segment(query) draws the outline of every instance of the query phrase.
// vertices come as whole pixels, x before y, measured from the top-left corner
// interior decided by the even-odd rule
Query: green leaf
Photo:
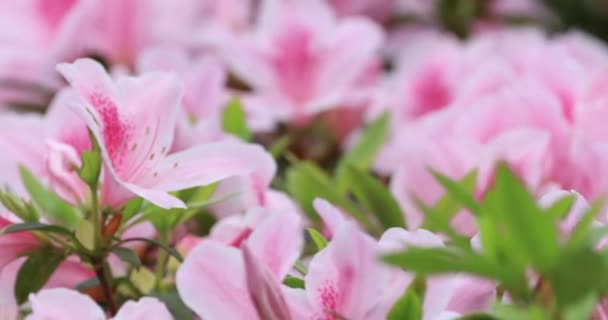
[[[13,224],[3,229],[0,234],[6,234],[19,232],[26,231],[34,231],[49,232],[56,233],[64,235],[72,236],[72,232],[69,230],[61,226],[44,224],[36,222],[29,222],[23,223]]]
[[[608,267],[605,259],[590,247],[585,247],[574,249],[566,249],[561,254],[554,270],[547,274],[547,276],[551,282],[551,286],[554,292],[558,305],[563,306],[567,306],[578,303],[590,294],[599,294],[600,289],[606,284],[606,280],[602,280]]]
[[[326,247],[328,243],[324,236],[315,230],[311,228],[308,228],[307,230],[311,238],[315,244],[317,248],[317,252],[322,250]]]
[[[80,212],[51,191],[44,187],[33,175],[29,170],[24,167],[20,167],[20,171],[23,182],[32,199],[40,208],[49,221],[65,226],[71,229],[75,228],[78,222],[81,218]]]
[[[101,157],[98,151],[84,151],[81,156],[82,166],[76,170],[81,179],[89,186],[90,186],[91,190],[96,190],[100,175],[101,171],[101,166],[102,162]]]
[[[563,197],[554,202],[551,206],[544,210],[546,214],[550,216],[555,221],[559,221],[564,219],[569,214],[572,207],[576,200],[575,196],[571,194]]]
[[[222,117],[223,128],[225,132],[233,134],[245,141],[251,141],[252,135],[247,125],[246,119],[246,115],[242,107],[240,100],[236,96],[228,103],[223,112]]]
[[[343,156],[338,165],[336,172],[336,180],[339,186],[344,190],[348,183],[344,178],[346,166],[353,166],[356,168],[364,170],[369,169],[373,162],[379,150],[385,142],[389,132],[390,126],[390,117],[387,111],[380,116],[369,124],[360,137],[358,141],[352,149],[348,153]]]
[[[124,247],[112,247],[111,252],[115,254],[123,261],[129,264],[134,268],[139,269],[141,266],[141,262],[139,257],[132,249]]]
[[[338,190],[324,171],[315,165],[309,162],[299,162],[290,167],[287,172],[287,190],[298,202],[313,222],[320,224],[321,220],[319,216],[313,208],[313,200],[317,198],[322,198],[344,209],[368,229],[373,229],[373,227],[364,213],[356,207]]]
[[[95,239],[95,234],[94,227],[92,222],[88,220],[82,219],[79,223],[75,231],[75,236],[77,240],[81,243],[83,247],[90,251],[94,250],[96,246]]]
[[[286,151],[289,146],[291,142],[291,138],[288,136],[283,136],[274,142],[268,149],[268,150],[275,159],[278,159]]]
[[[367,211],[375,216],[383,227],[386,229],[394,227],[406,228],[404,216],[399,205],[390,192],[382,183],[372,176],[353,166],[347,166],[345,170],[345,179],[348,185],[347,189],[353,192],[354,195]]]
[[[387,316],[387,320],[422,320],[422,301],[420,297],[412,290],[407,290],[403,296],[401,296],[393,306]]]
[[[579,221],[572,232],[568,241],[568,246],[573,247],[583,244],[584,241],[590,233],[594,222],[599,214],[601,213],[605,207],[604,201],[600,200],[598,201],[594,201],[591,206]]]
[[[172,291],[160,293],[155,292],[151,295],[156,297],[162,301],[167,307],[175,319],[184,320],[195,320],[192,312],[184,303],[181,299],[178,293],[175,289],[170,290]]]
[[[20,218],[25,222],[34,222],[39,220],[39,215],[36,209],[32,204],[25,201],[21,198],[13,194],[8,191],[4,191],[0,190],[0,203],[8,210],[13,213]]]
[[[96,287],[100,286],[100,284],[99,279],[95,277],[96,278],[91,278],[80,283],[76,285],[75,289],[82,292]]]
[[[528,291],[527,279],[524,274],[513,274],[479,254],[456,247],[424,248],[410,247],[404,251],[383,256],[383,260],[388,263],[418,274],[419,275],[430,275],[452,273],[464,273],[498,281],[506,288],[517,294],[526,295]]]
[[[489,314],[481,313],[476,313],[472,314],[469,314],[458,318],[457,320],[499,320],[499,319]]]
[[[183,258],[179,252],[173,248],[170,247],[162,243],[152,239],[135,237],[137,238],[131,238],[122,240],[119,244],[122,244],[130,242],[137,241],[146,242],[150,244],[158,247],[164,250],[179,261],[179,262],[183,262]]]
[[[556,222],[553,218],[543,213],[541,209],[537,206],[535,198],[530,193],[519,179],[508,167],[504,162],[497,165],[495,182],[486,193],[483,203],[484,212],[491,215],[495,225],[501,227],[501,241],[510,247],[506,249],[510,252],[517,252],[522,261],[530,261],[540,272],[551,269],[558,257],[558,238]]]
[[[125,206],[122,213],[123,215],[123,221],[128,221],[141,211],[143,202],[143,200],[140,196],[135,198],[131,199]]]
[[[19,305],[27,300],[29,294],[39,291],[46,283],[50,277],[65,257],[64,255],[50,248],[42,248],[42,249],[31,252],[27,259],[18,271],[15,286],[15,297]]]
[[[302,279],[291,276],[286,276],[285,280],[284,278],[283,284],[291,288],[302,289],[306,288],[305,287],[305,281]]]
[[[567,320],[592,319],[592,314],[597,304],[598,300],[598,296],[593,293],[589,294],[578,302],[565,309],[563,313],[563,319]]]
[[[445,213],[437,212],[435,208],[430,208],[423,203],[416,195],[412,194],[412,198],[417,208],[425,214],[425,224],[426,228],[434,231],[438,231],[448,236],[453,243],[464,249],[470,249],[470,239],[460,234],[452,228],[450,222],[451,218],[446,217]]]
[[[450,218],[457,211],[447,210],[445,209],[449,208],[455,207],[449,202],[456,200],[460,205],[465,207],[470,210],[473,214],[478,215],[481,211],[481,207],[473,195],[475,191],[477,176],[477,171],[472,171],[459,181],[455,181],[433,170],[429,170],[434,177],[444,188],[449,196],[442,198],[440,202],[437,204],[436,208],[440,213],[445,210],[451,213]],[[459,205],[457,209],[461,209]]]

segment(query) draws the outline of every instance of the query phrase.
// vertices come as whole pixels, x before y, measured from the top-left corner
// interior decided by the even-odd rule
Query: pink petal
[[[293,267],[300,255],[303,247],[302,225],[300,217],[296,213],[290,212],[279,212],[273,213],[254,229],[247,242],[250,250],[272,273],[278,280],[282,280]]]
[[[45,289],[35,294],[30,294],[29,299],[31,306],[32,312],[28,319],[34,320],[55,319],[82,319],[101,320],[106,319],[104,312],[90,297],[73,290],[59,288],[54,289]]]
[[[29,250],[39,247],[39,242],[28,232],[20,232],[16,233],[12,233],[3,235],[0,235],[0,269],[12,261],[18,258],[18,256]],[[1,230],[13,224],[4,218],[0,217],[0,230]]]
[[[383,286],[382,279],[387,275],[377,259],[375,241],[357,229],[353,223],[345,223],[339,227],[333,239],[326,248],[315,255],[310,264],[308,273],[305,278],[307,294],[318,316],[323,316],[328,314],[335,313],[347,318],[358,319],[370,312],[375,305]]]
[[[263,319],[283,319],[287,320],[291,319],[290,313],[282,293],[280,286],[280,281],[262,261],[245,245],[243,249],[244,260],[246,273],[247,287],[249,295],[257,311],[257,314]]]
[[[112,320],[152,320],[150,319],[159,320],[173,320],[172,316],[169,312],[167,308],[162,302],[155,298],[147,297],[142,297],[138,302],[130,301],[125,302]]]
[[[179,294],[186,305],[202,318],[212,320],[230,320],[253,319],[257,318],[255,309],[248,295],[245,276],[245,268],[240,250],[233,247],[209,240],[202,243],[190,252],[176,274],[176,283]]]

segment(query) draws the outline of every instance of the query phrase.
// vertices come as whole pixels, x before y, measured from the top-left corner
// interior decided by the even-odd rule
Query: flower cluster
[[[378,0],[25,0],[0,3],[0,319],[133,319],[390,320],[507,319],[608,319],[607,244],[608,218],[603,209],[608,182],[608,46],[584,31],[550,33],[542,27],[557,24],[561,15],[532,0],[454,1]],[[537,23],[515,27],[509,22],[517,16]]]

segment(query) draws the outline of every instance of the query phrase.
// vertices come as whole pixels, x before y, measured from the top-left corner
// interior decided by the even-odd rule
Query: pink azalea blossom
[[[346,102],[347,94],[358,94],[352,90],[366,69],[366,65],[374,61],[374,52],[378,50],[383,38],[381,29],[373,23],[363,18],[336,18],[329,6],[322,1],[286,1],[271,0],[263,2],[259,19],[252,33],[238,37],[227,49],[225,55],[232,69],[238,77],[254,89],[254,93],[243,98],[253,130],[268,130],[278,121],[302,122],[316,113],[338,107]]]
[[[82,102],[73,106],[100,143],[105,166],[105,174],[102,197],[106,205],[118,207],[136,194],[162,207],[183,207],[184,203],[166,192],[212,183],[231,176],[254,173],[256,169],[264,166],[274,160],[259,147],[237,143],[213,143],[201,145],[178,153],[168,154],[172,143],[178,109],[182,94],[182,88],[173,74],[165,73],[149,73],[138,78],[121,78],[115,84],[97,62],[86,60],[78,60],[72,64],[63,64],[58,67],[82,98]]]
[[[51,320],[82,319],[101,320],[108,319],[103,310],[89,297],[73,290],[60,288],[56,289],[46,289],[34,294],[30,294],[29,301],[31,306],[32,312],[27,318],[29,320]],[[145,297],[136,302],[127,301],[112,319],[117,320],[143,320],[148,319],[171,320],[173,318],[163,303],[154,298]]]
[[[232,241],[232,245],[212,239],[204,241],[188,254],[184,262],[177,271],[176,280],[178,291],[185,304],[201,317],[207,319],[257,319],[259,314],[256,308],[265,297],[261,296],[251,300],[248,289],[247,271],[251,266],[246,266],[240,246],[247,246],[250,251],[247,255],[252,255],[259,262],[256,266],[266,271],[259,271],[268,279],[264,280],[252,279],[248,281],[261,281],[268,282],[270,277],[279,283],[291,269],[299,256],[303,243],[302,233],[299,217],[293,213],[283,212],[281,213],[272,213],[264,218],[252,229]],[[230,273],[230,277],[224,276]]]

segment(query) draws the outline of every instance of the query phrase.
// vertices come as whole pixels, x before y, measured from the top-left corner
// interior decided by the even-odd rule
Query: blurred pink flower
[[[90,297],[73,290],[59,288],[57,289],[44,289],[37,293],[30,295],[29,300],[31,306],[32,312],[26,319],[33,320],[93,319],[98,320],[108,319],[105,314],[102,308],[95,303]],[[126,302],[112,319],[117,320],[144,320],[148,319],[169,320],[173,318],[163,303],[154,298],[145,297],[136,302],[132,301]]]
[[[224,53],[232,69],[239,78],[253,88],[253,94],[244,97],[243,101],[250,117],[250,125],[255,130],[269,130],[278,120],[299,123],[306,122],[310,116],[320,112],[338,107],[344,104],[349,95],[358,95],[357,91],[353,91],[359,78],[363,77],[369,63],[374,62],[374,54],[379,48],[383,39],[382,30],[371,21],[361,18],[336,18],[328,4],[318,0],[294,1],[269,0],[262,3],[262,8],[255,28],[248,34],[238,37],[226,49]]]
[[[200,317],[211,320],[216,319],[228,320],[235,319],[258,319],[256,304],[266,297],[257,296],[252,299],[248,287],[248,281],[267,283],[273,279],[279,284],[291,269],[299,256],[303,245],[302,228],[299,217],[292,213],[284,212],[282,213],[272,213],[263,218],[257,225],[231,245],[211,239],[205,240],[193,250],[189,254],[177,272],[176,279],[177,289],[184,303],[194,311]],[[251,278],[247,281],[248,276],[260,276],[247,274],[247,270],[251,270],[252,256],[256,261],[257,267],[264,268],[264,279]],[[248,256],[246,263],[240,246],[248,246]],[[267,291],[257,293],[264,295]],[[230,273],[230,277],[224,276]]]

